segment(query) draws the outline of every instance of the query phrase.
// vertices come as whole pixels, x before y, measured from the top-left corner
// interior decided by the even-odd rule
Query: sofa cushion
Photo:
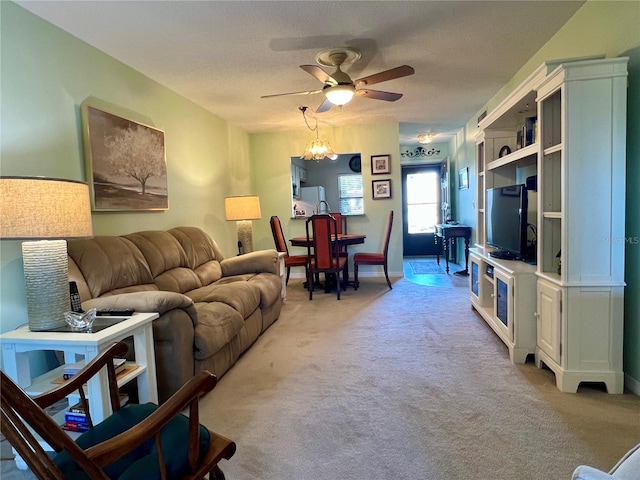
[[[222,271],[220,263],[224,258],[219,248],[214,240],[206,233],[200,229],[195,227],[179,227],[169,230],[169,233],[174,236],[183,248],[185,252],[189,266],[196,274],[200,279],[202,285],[204,286],[215,282],[222,277]]]
[[[255,286],[246,281],[229,283],[217,283],[184,293],[195,302],[218,302],[226,304],[233,308],[240,313],[243,319],[248,317],[259,307],[261,295],[259,289]]]
[[[124,236],[137,246],[146,259],[155,283],[160,290],[182,293],[202,286],[200,279],[190,268],[185,251],[175,237],[166,231],[143,231]]]
[[[125,238],[113,236],[97,236],[91,239],[70,240],[67,245],[68,254],[73,259],[87,282],[92,297],[97,297],[111,293],[118,293],[134,291],[157,290],[147,263],[141,251],[132,242]]]
[[[198,315],[198,323],[195,328],[194,336],[195,350],[194,356],[198,360],[203,360],[215,354],[232,340],[238,333],[242,329],[244,322],[242,315],[234,308],[226,304],[218,302],[208,303],[204,302],[195,304]]]
[[[282,283],[280,278],[276,276],[268,274],[245,274],[243,275],[237,275],[230,277],[224,277],[216,284],[233,284],[237,282],[248,282],[249,285],[258,289],[260,293],[260,307],[263,308],[276,302],[282,291]]]

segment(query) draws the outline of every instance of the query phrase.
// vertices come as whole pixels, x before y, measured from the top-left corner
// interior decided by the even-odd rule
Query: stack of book
[[[65,364],[63,372],[63,379],[67,380],[71,378],[81,370],[85,365],[85,360],[80,361],[75,363],[69,364]],[[124,370],[126,365],[125,364],[126,360],[122,358],[114,358],[114,365],[116,374],[117,374]]]
[[[65,422],[63,425],[63,429],[76,432],[85,432],[90,428],[87,414],[88,402],[84,403],[81,401],[76,404],[71,406],[65,413]],[[120,406],[122,407],[128,403],[130,397],[125,393],[120,393]]]
[[[63,428],[70,431],[83,432],[87,431],[89,428],[89,423],[87,418],[87,414],[85,406],[82,402],[80,402],[68,408],[70,409],[65,413],[65,423],[63,426]]]

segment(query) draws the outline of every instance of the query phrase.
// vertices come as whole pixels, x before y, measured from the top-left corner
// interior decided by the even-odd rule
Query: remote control
[[[69,282],[70,294],[70,303],[71,311],[78,313],[84,313],[81,306],[81,301],[77,285],[78,284],[74,281]]]
[[[133,309],[98,309],[96,313],[97,316],[130,316],[136,311]]]

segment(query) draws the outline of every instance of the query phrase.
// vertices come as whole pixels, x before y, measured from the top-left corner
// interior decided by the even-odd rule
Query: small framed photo
[[[387,174],[391,174],[391,160],[390,155],[375,155],[371,157],[371,171],[372,175]]]
[[[372,180],[372,197],[374,200],[383,199],[388,199],[392,198],[391,189],[391,179],[385,180]]]
[[[466,168],[461,169],[458,174],[459,186],[459,190],[469,189],[469,176],[468,178],[469,171],[468,167],[464,167]]]

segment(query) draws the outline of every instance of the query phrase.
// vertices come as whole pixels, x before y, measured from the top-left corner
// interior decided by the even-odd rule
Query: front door
[[[441,189],[440,172],[440,165],[408,166],[402,166],[403,220],[403,256],[435,255],[440,252],[440,245],[436,246],[434,241],[435,225],[441,223],[441,206],[440,193]]]

